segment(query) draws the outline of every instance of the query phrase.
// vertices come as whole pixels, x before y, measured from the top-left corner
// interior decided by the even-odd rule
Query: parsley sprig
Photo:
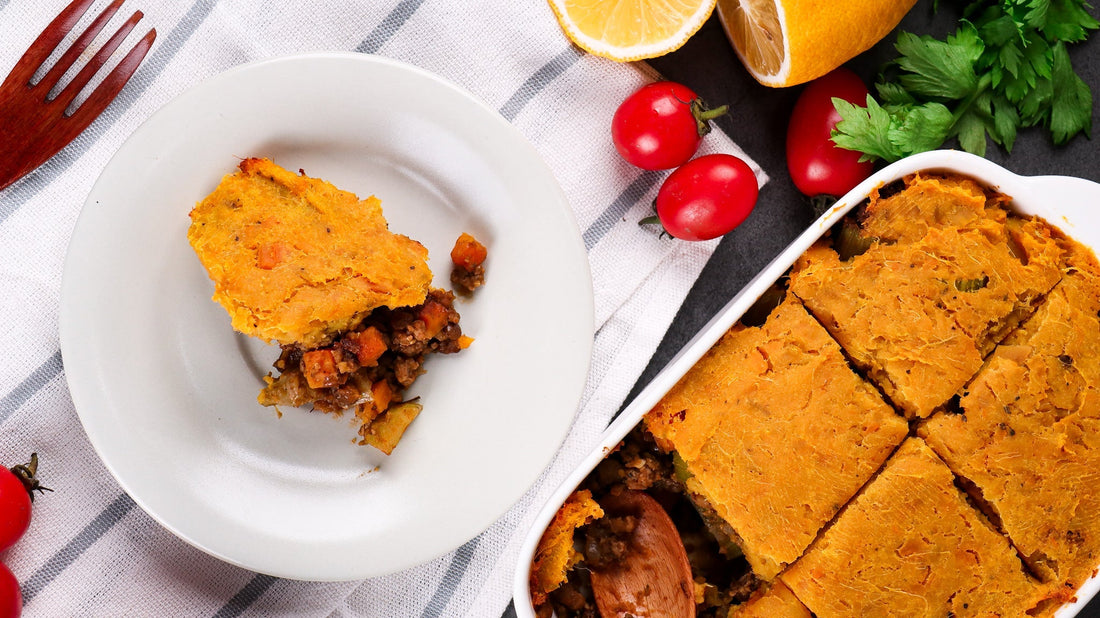
[[[883,159],[890,162],[917,152],[935,149],[955,137],[965,151],[985,155],[987,136],[1010,153],[1019,129],[1041,125],[1049,130],[1054,144],[1064,144],[1079,133],[1089,134],[1091,130],[1092,93],[1072,68],[1066,45],[1085,40],[1100,24],[1087,10],[1092,7],[1083,0],[969,0],[956,32],[943,40],[901,32],[895,45],[900,56],[887,67],[876,86],[878,101],[869,94],[864,108],[836,98],[832,101],[842,118],[832,136],[838,146],[863,153],[861,160]]]

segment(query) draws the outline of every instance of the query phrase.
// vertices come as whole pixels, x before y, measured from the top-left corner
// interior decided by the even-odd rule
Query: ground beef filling
[[[622,562],[628,555],[631,548],[631,537],[637,525],[637,518],[630,515],[622,516],[606,516],[594,522],[588,526],[585,536],[585,563],[589,568],[602,569],[610,568]]]
[[[464,295],[471,295],[475,289],[484,284],[485,276],[485,270],[483,265],[479,264],[468,270],[457,264],[452,270],[450,280],[455,290]]]
[[[297,346],[285,346],[274,366],[279,373],[260,394],[259,400],[262,405],[312,406],[316,411],[340,412],[353,407],[364,426],[392,405],[401,402],[405,391],[423,371],[423,362],[432,353],[455,354],[470,341],[462,336],[458,312],[453,308],[454,295],[446,290],[432,289],[422,305],[392,309],[383,307],[374,311],[355,329],[342,334],[326,347],[304,350]]]

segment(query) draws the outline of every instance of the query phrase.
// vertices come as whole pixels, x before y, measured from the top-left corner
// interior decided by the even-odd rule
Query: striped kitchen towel
[[[3,325],[0,331],[0,459],[10,464],[37,449],[53,492],[37,501],[31,530],[17,546],[0,556],[21,582],[26,616],[500,616],[509,602],[519,544],[544,500],[596,441],[651,356],[717,242],[678,242],[636,223],[647,214],[664,173],[642,172],[621,161],[609,141],[609,120],[619,100],[653,77],[645,66],[618,64],[579,52],[564,38],[545,0],[316,0],[305,4],[251,0],[137,0],[160,36],[143,66],[107,111],[79,138],[41,168],[0,193],[0,278]],[[553,463],[515,506],[480,536],[446,555],[410,570],[366,581],[318,583],[283,580],[238,568],[202,553],[159,526],[122,491],[98,459],[81,428],[67,390],[58,339],[59,289],[66,247],[85,196],[113,152],[154,111],[191,85],[242,63],[279,55],[348,49],[393,58],[430,70],[462,85],[498,111],[533,143],[552,169],[573,208],[589,255],[594,280],[596,324],[593,363],[577,420]],[[66,0],[0,0],[0,74],[5,73]],[[744,154],[720,131],[705,140],[704,151]],[[83,23],[108,2],[99,0]]]

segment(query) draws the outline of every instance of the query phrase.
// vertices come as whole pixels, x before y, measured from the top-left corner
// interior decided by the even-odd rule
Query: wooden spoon
[[[602,618],[635,617],[695,618],[695,607],[693,579],[685,548],[672,521],[657,501],[643,492],[627,491],[601,499],[601,505],[610,516],[634,515],[638,522],[631,536],[628,553],[621,563],[591,571],[591,583],[597,606]]]

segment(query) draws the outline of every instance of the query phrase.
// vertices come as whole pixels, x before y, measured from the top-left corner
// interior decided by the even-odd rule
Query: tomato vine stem
[[[38,460],[37,453],[32,452],[29,463],[15,465],[9,469],[20,481],[26,490],[32,502],[35,496],[34,492],[54,491],[52,489],[42,485],[36,476],[38,465]]]

